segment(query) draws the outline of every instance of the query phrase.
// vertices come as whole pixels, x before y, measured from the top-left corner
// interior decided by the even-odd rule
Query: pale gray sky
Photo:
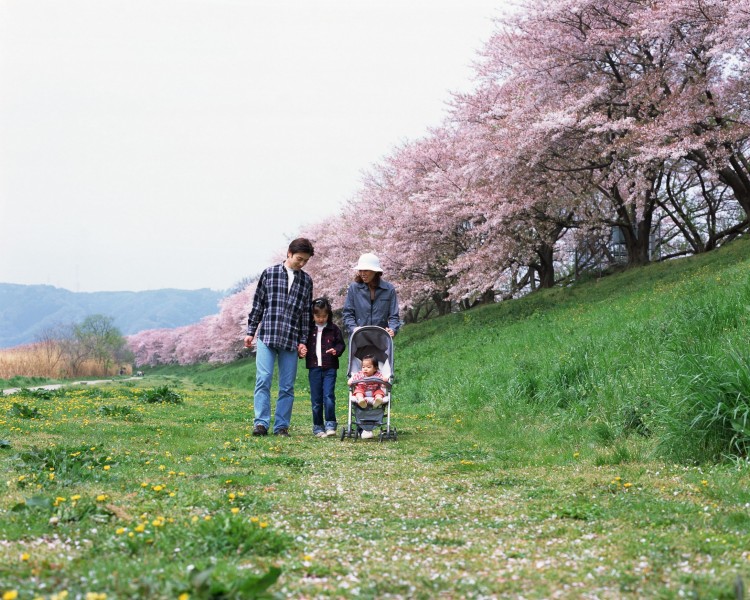
[[[0,283],[50,284],[74,291],[228,288],[245,276],[259,273],[301,225],[333,216],[360,187],[361,174],[403,141],[419,137],[443,120],[450,91],[471,90],[471,65],[492,30],[492,18],[501,15],[502,0],[0,0]]]

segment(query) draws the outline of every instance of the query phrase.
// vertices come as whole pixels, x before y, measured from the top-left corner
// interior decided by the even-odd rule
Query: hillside
[[[395,397],[412,411],[454,419],[510,460],[555,461],[555,453],[543,449],[565,442],[572,450],[591,446],[602,462],[653,453],[691,462],[750,454],[750,349],[747,342],[750,317],[750,238],[741,239],[710,253],[643,267],[561,288],[540,291],[518,299],[405,326],[395,340]],[[153,372],[174,375],[184,374],[197,383],[252,387],[253,371],[241,362],[223,366],[167,367]],[[306,371],[300,368],[297,385],[303,397],[307,388]]]
[[[252,386],[256,370],[253,360],[151,369],[138,382],[112,382],[111,389],[69,391],[64,399],[6,399],[11,446],[33,442],[42,446],[19,476],[19,459],[10,452],[0,464],[0,477],[9,482],[0,535],[9,541],[5,562],[11,565],[28,546],[28,539],[48,531],[50,515],[68,515],[70,508],[52,506],[58,496],[104,497],[119,512],[143,516],[90,526],[84,521],[60,520],[56,530],[61,537],[82,531],[93,537],[91,548],[72,561],[71,593],[93,588],[123,598],[136,589],[145,597],[172,599],[180,589],[196,590],[194,570],[219,590],[247,589],[261,578],[278,597],[311,598],[661,598],[739,598],[750,577],[750,348],[747,341],[750,300],[750,240],[740,240],[708,254],[650,266],[404,327],[395,340],[395,374],[391,415],[399,439],[382,443],[312,436],[307,369],[299,368],[290,438],[253,437]],[[60,575],[35,545],[28,565],[8,569],[8,580],[32,597],[31,582],[57,583]],[[66,489],[46,471],[57,450],[61,466],[74,449],[95,465],[111,459],[110,472],[92,477],[84,468],[71,468]],[[174,388],[184,398],[183,404],[143,403],[144,395]],[[344,367],[336,385],[338,428],[347,425]],[[49,498],[50,511],[12,509],[32,494]],[[11,403],[20,401],[50,415],[39,428]],[[252,572],[247,565],[281,565],[281,570]],[[363,561],[377,567],[377,577],[363,577]],[[168,520],[153,516],[156,505]],[[48,448],[67,439],[67,447]]]
[[[224,294],[210,289],[190,290],[164,289],[139,292],[103,292],[77,293],[47,285],[24,285],[0,283],[0,347],[7,348],[34,341],[37,333],[51,326],[79,321],[91,314],[102,314],[112,317],[116,326],[126,335],[153,328],[173,328],[197,322],[204,317],[218,312],[218,302]]]

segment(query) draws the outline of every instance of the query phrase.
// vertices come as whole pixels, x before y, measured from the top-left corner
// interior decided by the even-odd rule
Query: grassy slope
[[[304,370],[300,372],[291,439],[253,438],[249,391],[253,364],[158,369],[133,386],[169,384],[184,391],[184,405],[143,405],[135,388],[73,391],[50,400],[0,398],[0,436],[11,444],[0,451],[0,480],[9,481],[0,510],[0,593],[18,589],[22,598],[69,590],[72,595],[106,591],[108,598],[133,597],[174,598],[183,591],[193,598],[220,597],[196,573],[203,573],[230,598],[241,597],[238,583],[278,565],[283,575],[270,590],[282,597],[392,597],[731,598],[735,576],[750,580],[750,472],[745,461],[708,462],[716,436],[684,435],[687,409],[700,403],[712,373],[731,379],[732,361],[746,358],[749,244],[743,240],[715,254],[629,272],[565,290],[554,290],[405,328],[397,340],[393,419],[400,433],[397,443],[342,442],[312,438]],[[40,409],[44,419],[24,419],[11,415],[13,401]],[[9,510],[35,493],[37,508]],[[59,460],[56,478],[49,478],[49,459]],[[18,452],[33,446],[40,449],[23,459]]]
[[[735,379],[737,372],[750,371],[750,351],[746,339],[750,311],[750,239],[742,239],[713,253],[631,270],[564,289],[544,290],[523,298],[405,327],[396,341],[396,398],[417,415],[435,414],[461,421],[459,429],[494,446],[513,461],[556,462],[561,444],[571,448],[594,447],[604,462],[611,460],[612,454],[651,453],[684,461],[715,460],[725,454],[737,454],[731,425],[691,423],[718,403],[741,409],[750,394],[750,381],[740,381],[728,389],[710,391],[715,382]],[[153,372],[208,385],[236,386],[250,391],[255,377],[251,363],[241,362],[226,366],[164,367]],[[298,391],[305,394],[306,370],[299,369]]]

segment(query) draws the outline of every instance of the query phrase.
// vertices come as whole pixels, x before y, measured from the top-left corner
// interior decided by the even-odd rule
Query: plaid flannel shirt
[[[294,271],[294,281],[288,292],[288,274],[282,263],[264,270],[256,288],[251,311],[248,316],[247,335],[252,336],[257,332],[260,340],[269,347],[285,350],[296,351],[299,344],[305,344],[308,338],[311,324],[312,280],[309,274],[303,271]]]

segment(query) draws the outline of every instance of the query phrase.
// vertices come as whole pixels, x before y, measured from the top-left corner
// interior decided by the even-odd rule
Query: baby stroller
[[[382,384],[385,389],[385,394],[382,404],[377,407],[360,408],[354,401],[353,391],[357,384],[350,386],[348,417],[348,425],[342,428],[341,441],[348,437],[356,440],[362,437],[362,431],[372,431],[379,427],[379,441],[397,439],[397,433],[396,428],[391,426],[390,419],[391,390],[393,379],[393,342],[391,337],[384,328],[376,326],[364,326],[352,333],[349,342],[349,358],[347,376],[347,380],[355,373],[359,372],[362,366],[362,358],[369,355],[377,358],[379,370],[383,376]],[[382,381],[378,378],[370,377],[359,381],[365,382]]]

